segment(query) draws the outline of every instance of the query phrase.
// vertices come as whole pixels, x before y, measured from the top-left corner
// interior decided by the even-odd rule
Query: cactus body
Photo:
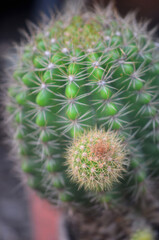
[[[107,204],[112,206],[127,202],[131,202],[134,207],[140,202],[145,201],[147,194],[150,190],[150,182],[154,182],[159,170],[159,164],[157,160],[159,152],[158,144],[159,138],[159,119],[158,104],[159,94],[157,89],[159,69],[158,46],[153,39],[152,34],[146,30],[146,26],[136,23],[135,17],[130,15],[123,19],[111,9],[101,11],[97,10],[94,14],[87,12],[75,14],[66,14],[58,20],[51,20],[41,28],[38,28],[25,44],[19,47],[18,61],[14,69],[13,77],[8,89],[8,100],[7,109],[12,116],[13,134],[22,163],[22,170],[28,174],[28,183],[51,201],[61,203],[66,202],[76,206],[77,203],[83,205],[100,205]]]

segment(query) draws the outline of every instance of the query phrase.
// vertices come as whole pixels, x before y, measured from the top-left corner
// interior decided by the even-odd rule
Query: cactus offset
[[[159,69],[158,46],[153,38],[152,33],[148,32],[145,25],[137,23],[134,15],[129,15],[125,18],[121,17],[110,7],[102,11],[98,9],[94,13],[79,9],[78,14],[65,14],[57,19],[50,20],[40,28],[36,28],[28,38],[27,42],[18,48],[18,59],[8,89],[8,98],[7,109],[13,120],[14,139],[22,162],[22,170],[27,173],[29,185],[38,190],[52,202],[65,203],[74,206],[98,206],[100,210],[105,204],[110,207],[131,204],[135,211],[141,207],[140,216],[145,219],[143,203],[150,201],[156,203],[157,195],[151,186],[155,186],[159,169],[158,158],[159,150],[158,146],[159,136],[159,107],[158,79]],[[147,216],[149,223],[154,223],[154,218]],[[119,239],[114,236],[110,239]]]
[[[66,157],[68,160],[68,170],[70,175],[75,182],[77,181],[80,186],[84,186],[87,190],[102,191],[106,189],[110,189],[114,181],[117,182],[119,177],[121,177],[122,173],[124,170],[124,166],[127,162],[126,159],[125,146],[120,143],[121,141],[119,137],[113,132],[109,131],[105,132],[94,130],[92,130],[85,134],[82,134],[77,138],[73,142],[71,147],[68,147],[68,151]]]

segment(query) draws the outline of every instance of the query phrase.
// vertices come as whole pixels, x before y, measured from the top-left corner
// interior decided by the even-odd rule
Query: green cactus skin
[[[80,10],[75,14],[70,12],[56,19],[52,19],[41,27],[33,30],[32,36],[28,38],[27,42],[18,47],[18,60],[14,67],[8,89],[7,110],[10,114],[14,133],[13,139],[17,146],[23,170],[28,175],[28,184],[53,202],[66,204],[88,206],[96,204],[107,204],[113,206],[126,202],[131,204],[139,209],[138,203],[145,202],[150,191],[152,196],[151,182],[154,187],[159,170],[158,156],[159,152],[159,95],[158,90],[159,70],[158,45],[153,38],[153,33],[147,31],[147,25],[137,23],[133,14],[123,18],[110,8],[102,10],[97,9],[94,13]],[[68,163],[74,148],[73,142],[83,136],[84,132],[94,131],[94,135],[102,130],[104,134],[110,133],[120,136],[122,146],[126,146],[126,152],[122,157],[124,162],[128,157],[128,163],[121,175],[122,179],[115,178],[110,184],[111,188],[101,187],[101,182],[107,180],[95,178],[100,183],[91,186],[88,182],[80,184],[78,180],[72,179],[67,172],[73,171]],[[121,150],[120,144],[116,148]]]

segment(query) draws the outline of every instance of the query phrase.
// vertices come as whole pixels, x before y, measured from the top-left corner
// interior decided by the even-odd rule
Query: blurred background
[[[0,113],[0,240],[58,240],[59,233],[58,229],[60,218],[60,214],[56,209],[52,209],[47,203],[41,200],[30,190],[26,187],[24,187],[20,180],[16,175],[14,171],[14,164],[11,160],[7,158],[7,154],[9,147],[5,141],[6,137],[2,127],[2,118]],[[7,64],[3,57],[7,54],[13,42],[19,43],[21,38],[19,29],[23,29],[27,30],[26,20],[30,20],[35,23],[40,19],[40,12],[43,12],[49,16],[49,9],[55,11],[55,9],[61,9],[64,4],[64,0],[5,0],[0,8],[0,74],[0,83],[3,82],[3,70]],[[159,22],[159,0],[153,0],[149,1],[145,0],[116,0],[116,5],[122,15],[125,15],[128,11],[137,10],[138,14],[137,13],[138,18],[145,19],[150,19],[152,20],[149,27],[158,26]],[[93,7],[94,2],[97,2],[103,6],[108,5],[108,0],[86,0],[86,7]],[[1,89],[0,94],[2,96],[2,91]],[[2,105],[0,108],[3,111]],[[78,0],[71,0],[76,1]]]

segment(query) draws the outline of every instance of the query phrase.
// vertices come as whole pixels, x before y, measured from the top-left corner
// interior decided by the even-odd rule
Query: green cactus
[[[8,89],[7,111],[9,112],[13,130],[13,141],[16,145],[21,159],[22,170],[28,175],[28,184],[37,190],[50,201],[69,206],[77,207],[82,209],[86,206],[92,207],[97,206],[101,209],[105,204],[111,208],[129,204],[144,218],[149,218],[150,225],[155,220],[144,215],[144,204],[153,205],[157,198],[157,194],[151,186],[157,186],[156,176],[158,176],[159,168],[158,156],[159,152],[159,94],[158,90],[159,70],[158,44],[153,37],[153,33],[147,30],[147,24],[137,23],[133,14],[124,18],[120,17],[111,7],[103,10],[98,9],[94,12],[90,12],[79,9],[78,13],[69,12],[46,23],[41,27],[32,30],[32,37],[28,36],[28,41],[19,46],[17,53],[18,59],[11,73],[11,79]],[[149,200],[150,195],[154,197]]]

